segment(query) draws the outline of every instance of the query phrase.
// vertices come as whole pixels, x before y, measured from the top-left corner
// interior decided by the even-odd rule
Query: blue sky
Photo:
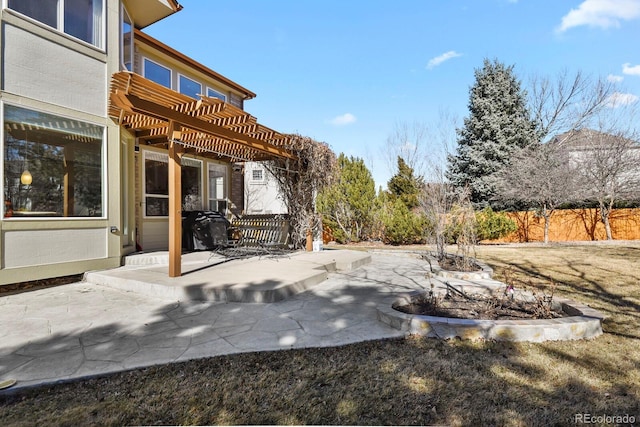
[[[443,110],[458,118],[459,124],[467,115],[468,91],[474,80],[474,70],[482,66],[483,58],[496,59],[514,67],[515,73],[524,83],[532,75],[552,77],[563,70],[610,78],[619,82],[624,100],[640,103],[640,0],[317,0],[181,0],[183,10],[145,29],[147,33],[253,91],[258,97],[245,103],[245,110],[257,117],[259,122],[280,132],[299,133],[329,144],[335,152],[364,158],[378,185],[384,186],[392,174],[382,155],[388,138],[399,123],[419,122],[432,127],[437,126]]]

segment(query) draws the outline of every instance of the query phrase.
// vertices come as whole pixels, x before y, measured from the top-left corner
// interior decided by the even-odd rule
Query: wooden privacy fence
[[[549,240],[557,242],[568,241],[580,241],[607,240],[604,225],[600,220],[600,213],[598,209],[568,209],[555,211],[551,217],[549,229]],[[508,212],[509,217],[515,220],[518,226],[518,230],[510,235],[500,239],[487,241],[493,243],[524,242],[543,241],[544,227],[544,218],[536,216],[534,211],[524,211],[520,212]],[[613,210],[610,216],[612,235],[615,240],[640,240],[640,208],[630,208]]]

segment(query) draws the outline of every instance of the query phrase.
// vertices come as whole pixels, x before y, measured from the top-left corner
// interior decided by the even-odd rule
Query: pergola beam
[[[175,110],[141,98],[131,94],[127,94],[117,90],[111,94],[111,100],[113,104],[126,111],[133,113],[146,115],[169,121],[172,121],[181,126],[208,133],[214,136],[232,141],[236,143],[267,154],[275,156],[294,159],[294,157],[290,152],[282,147],[278,147],[248,135],[231,130],[201,119]]]

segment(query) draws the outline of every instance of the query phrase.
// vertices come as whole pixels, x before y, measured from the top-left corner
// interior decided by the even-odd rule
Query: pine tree
[[[469,187],[471,201],[477,206],[482,207],[486,206],[495,199],[495,175],[508,163],[513,152],[536,141],[536,129],[526,105],[526,94],[513,71],[513,66],[506,66],[496,60],[492,62],[485,58],[483,68],[474,70],[476,80],[470,91],[468,107],[470,114],[464,121],[464,127],[457,129],[458,143],[456,154],[448,156],[447,178],[457,188]]]
[[[409,210],[416,208],[419,204],[418,197],[422,184],[422,177],[414,177],[414,171],[405,161],[402,157],[398,156],[398,172],[389,180],[387,185],[388,189],[391,194],[393,199],[398,198],[406,205]]]
[[[338,158],[337,176],[334,183],[319,194],[316,201],[318,211],[323,215],[324,221],[333,231],[335,239],[339,242],[359,241],[367,237],[373,220],[373,210],[376,197],[375,183],[370,172],[362,159],[351,157],[347,158],[342,152]]]

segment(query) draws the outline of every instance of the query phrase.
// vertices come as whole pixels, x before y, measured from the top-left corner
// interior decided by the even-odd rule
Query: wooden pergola
[[[171,90],[132,72],[119,72],[112,75],[109,105],[109,116],[120,125],[130,130],[138,139],[139,143],[167,148],[169,153],[169,277],[181,276],[181,244],[182,226],[181,203],[181,158],[185,153],[229,162],[246,161],[263,161],[278,158],[294,158],[293,154],[285,148],[290,138],[258,123],[255,117],[236,107],[218,99],[203,96],[198,100]]]

